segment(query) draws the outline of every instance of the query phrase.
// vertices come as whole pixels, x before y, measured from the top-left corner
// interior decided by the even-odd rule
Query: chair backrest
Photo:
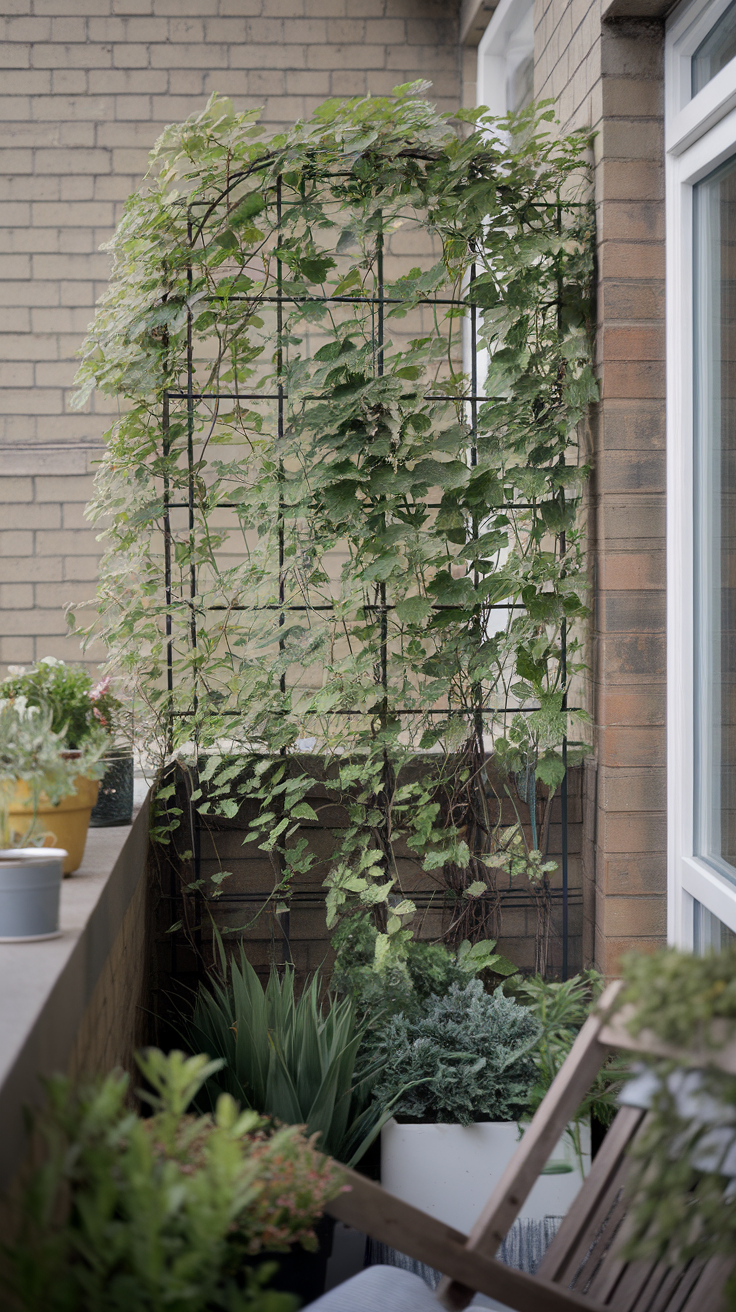
[[[611,1024],[607,1019],[622,986],[618,980],[606,990],[595,1013],[587,1020],[499,1182],[467,1237],[382,1190],[380,1186],[348,1171],[349,1190],[328,1206],[330,1213],[396,1249],[445,1273],[436,1295],[442,1307],[458,1312],[471,1302],[475,1292],[486,1293],[520,1312],[590,1312],[607,1308],[614,1312],[721,1312],[724,1284],[734,1264],[730,1258],[719,1258],[674,1270],[653,1262],[628,1263],[620,1257],[627,1233],[623,1190],[630,1164],[625,1151],[642,1126],[645,1113],[625,1106],[619,1112],[574,1203],[547,1252],[535,1277],[508,1269],[494,1257],[563,1132],[612,1049],[643,1051],[677,1058],[681,1064],[703,1065],[706,1050],[679,1053],[646,1033],[633,1040],[625,1026],[624,1013]],[[715,1060],[727,1072],[736,1074],[736,1044],[728,1042]],[[706,1060],[715,1061],[709,1048]]]
[[[732,1264],[720,1258],[673,1268],[654,1260],[627,1262],[620,1255],[627,1236],[625,1189],[631,1164],[626,1149],[646,1125],[646,1113],[634,1107],[621,1108],[596,1158],[593,1168],[540,1264],[539,1276],[617,1312],[710,1312],[721,1305],[722,1289]]]

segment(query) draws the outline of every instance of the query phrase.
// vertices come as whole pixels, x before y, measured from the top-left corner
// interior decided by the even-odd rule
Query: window
[[[694,97],[719,72],[736,56],[736,0],[732,0],[725,12],[716,21],[705,38],[696,49],[691,60],[691,93]]]
[[[693,188],[694,438],[695,670],[695,813],[694,852],[729,878],[736,878],[736,159],[731,159]]]
[[[533,0],[501,0],[481,40],[478,51],[477,103],[488,106],[492,113],[501,116],[524,107],[533,99],[534,49]]]
[[[736,934],[695,899],[693,905],[693,951],[698,955],[705,955],[710,952],[718,953],[736,948]]]
[[[667,216],[668,682],[668,908],[670,941],[700,952],[725,943],[736,928],[736,61],[727,54],[732,9],[736,19],[736,4],[696,0],[678,11],[668,27],[666,57]],[[683,66],[693,81],[683,82]]]

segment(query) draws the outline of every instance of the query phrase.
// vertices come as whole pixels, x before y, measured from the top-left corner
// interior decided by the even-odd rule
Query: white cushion
[[[419,1276],[398,1267],[377,1265],[367,1268],[308,1305],[302,1312],[438,1312],[438,1304],[434,1294]]]

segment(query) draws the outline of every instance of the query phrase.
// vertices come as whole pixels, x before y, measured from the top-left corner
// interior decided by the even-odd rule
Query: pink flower
[[[90,700],[95,701],[106,694],[108,692],[111,681],[111,676],[108,675],[98,682],[88,693]]]

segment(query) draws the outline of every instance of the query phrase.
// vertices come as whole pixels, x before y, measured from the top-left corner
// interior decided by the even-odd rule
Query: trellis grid
[[[285,573],[288,507],[280,494],[277,532],[278,552],[278,597],[259,607],[245,603],[203,605],[198,600],[197,568],[193,550],[189,558],[188,603],[183,590],[177,597],[174,584],[172,510],[187,510],[189,538],[193,544],[196,523],[195,454],[196,403],[214,401],[216,418],[221,402],[269,401],[275,404],[277,441],[280,449],[285,435],[287,391],[283,339],[285,306],[297,304],[356,305],[370,309],[376,376],[383,376],[386,306],[404,303],[401,297],[386,296],[384,277],[384,236],[381,228],[376,236],[374,290],[371,296],[295,296],[285,292],[282,259],[276,260],[276,294],[258,298],[274,307],[276,320],[275,391],[200,391],[196,389],[193,333],[194,311],[187,306],[186,386],[165,389],[163,396],[162,425],[164,468],[171,453],[172,403],[186,402],[186,468],[187,500],[173,500],[168,475],[164,475],[163,518],[166,660],[166,681],[169,697],[170,739],[172,743],[174,718],[197,714],[198,696],[196,681],[191,691],[192,710],[173,709],[175,670],[172,613],[184,602],[190,610],[189,639],[193,650],[197,648],[197,610],[272,610],[278,617],[278,629],[284,629],[288,613],[332,611],[332,603],[294,605],[286,600]],[[411,297],[411,306],[446,307],[466,313],[469,323],[466,366],[471,390],[465,395],[425,393],[424,400],[461,402],[469,422],[468,457],[471,468],[477,464],[478,406],[487,400],[479,391],[477,309],[472,297]],[[550,890],[550,895],[561,903],[562,978],[567,978],[569,969],[569,916],[572,892],[569,888],[568,737],[561,742],[565,774],[560,787],[561,835],[561,888]],[[192,250],[212,212],[225,201],[232,190],[269,162],[268,157],[234,176],[213,200],[188,206],[187,237]],[[388,602],[385,582],[378,583],[378,599],[362,606],[380,615],[379,684],[382,689],[382,723],[388,712],[388,614],[394,607]],[[201,848],[202,822],[195,807],[193,815],[193,855],[195,922],[191,927],[198,942],[202,933],[201,902],[214,899],[201,891]],[[485,705],[484,689],[474,688],[472,715],[476,738],[483,743],[483,715],[505,716],[534,711],[535,707]],[[561,685],[564,690],[562,708],[565,712],[579,709],[567,703],[567,620],[561,619]],[[267,897],[269,892],[234,893],[223,890],[216,894],[217,902],[254,903]],[[291,961],[289,910],[279,915],[285,961]],[[274,183],[277,232],[281,227],[284,203],[282,174]],[[524,602],[500,601],[487,608],[500,611],[525,610]],[[181,905],[186,895],[174,880],[167,901]],[[177,935],[171,934],[171,976],[177,977]],[[534,510],[531,502],[508,502],[509,509]],[[448,708],[423,708],[421,714],[448,715]],[[339,715],[368,716],[368,711],[346,708]],[[478,538],[480,521],[474,516],[470,540]],[[419,708],[398,707],[398,714],[419,714]],[[558,535],[561,556],[565,554],[565,531]],[[222,499],[217,509],[235,509],[231,502]],[[193,267],[187,266],[187,285],[192,287]],[[436,603],[432,610],[453,610],[457,608]],[[286,693],[286,675],[281,672],[281,693]],[[476,266],[470,266],[469,285],[475,280]],[[280,455],[279,478],[284,481],[284,464]],[[232,295],[230,301],[248,301],[247,296]],[[205,213],[197,219],[196,208],[205,206]],[[427,509],[439,509],[439,503],[427,502]],[[514,893],[511,901],[523,900],[524,894]],[[279,652],[284,652],[284,637],[279,637]]]

